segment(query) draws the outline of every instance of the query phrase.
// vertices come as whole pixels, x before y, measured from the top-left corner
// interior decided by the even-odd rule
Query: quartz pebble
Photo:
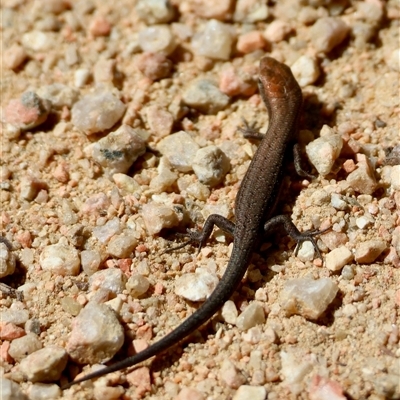
[[[347,397],[343,394],[343,389],[340,384],[336,382],[325,377],[319,375],[315,375],[312,379],[308,390],[310,398],[310,400],[346,400]]]
[[[371,195],[376,189],[378,185],[375,178],[373,169],[364,154],[357,154],[357,169],[352,172],[347,176],[346,180],[353,189],[357,192],[364,194]]]
[[[149,288],[150,284],[147,278],[139,274],[135,274],[130,277],[129,278],[126,285],[126,288],[129,292],[132,297],[137,298],[146,293]]]
[[[288,316],[295,314],[298,314],[307,319],[314,320],[318,319],[326,310],[329,305],[334,299],[338,291],[338,285],[329,278],[322,278],[317,280],[313,280],[308,278],[300,278],[298,279],[293,279],[286,282],[285,286],[280,295],[280,304]]]
[[[143,21],[150,25],[165,23],[169,22],[174,16],[174,11],[169,1],[167,0],[138,0],[135,6],[136,13]]]
[[[23,34],[21,38],[21,42],[24,47],[30,50],[37,52],[44,52],[55,48],[56,44],[55,35],[53,32],[45,32],[37,30],[33,30]]]
[[[1,377],[0,380],[1,396],[1,400],[28,400],[28,397],[21,391],[20,386],[16,383],[8,379]]]
[[[95,291],[100,289],[107,292],[112,294],[112,298],[123,292],[126,286],[127,278],[120,269],[116,268],[106,268],[108,269],[98,271],[91,275],[89,279],[89,286],[91,291]]]
[[[331,252],[326,255],[326,266],[329,270],[334,271],[339,271],[347,264],[352,261],[354,257],[351,251],[344,246],[341,246],[337,248],[332,250]]]
[[[108,175],[112,175],[116,173],[126,173],[132,164],[136,161],[138,157],[145,153],[146,149],[146,143],[142,136],[134,129],[127,125],[123,125],[115,131],[110,133],[106,136],[98,141],[90,145],[85,149],[87,153],[91,153],[92,158],[104,168]]]
[[[302,389],[296,385],[301,385],[306,375],[312,370],[313,366],[311,362],[298,355],[293,352],[282,351],[280,352],[281,362],[281,373],[284,379],[283,384],[289,386],[292,392],[297,392]]]
[[[215,114],[226,107],[229,102],[229,97],[220,91],[216,84],[212,81],[207,79],[199,79],[190,83],[183,93],[182,98],[185,104],[207,114]]]
[[[101,263],[101,256],[99,252],[95,250],[83,250],[80,255],[81,261],[82,269],[89,277],[93,274],[98,271]]]
[[[21,95],[20,99],[12,99],[5,108],[5,118],[6,122],[22,130],[28,130],[38,126],[45,122],[49,114],[51,106],[48,101],[38,96],[35,92],[27,91]]]
[[[157,148],[163,155],[167,157],[172,167],[182,172],[188,172],[192,170],[192,162],[199,148],[199,146],[192,138],[189,134],[184,131],[180,131],[168,136],[163,139],[158,143]]]
[[[292,31],[292,27],[291,26],[288,22],[281,20],[275,20],[268,24],[268,25],[264,32],[264,36],[266,40],[273,43],[277,43],[285,39],[286,36]]]
[[[230,15],[230,12],[232,4],[232,0],[220,0],[217,2],[213,0],[194,0],[196,1],[191,1],[193,9],[193,12],[197,15],[206,19],[211,19],[216,18],[214,19],[222,20],[226,19],[226,17]]]
[[[291,68],[292,71],[301,88],[314,83],[319,78],[320,72],[316,59],[306,55],[303,55],[295,61]]]
[[[238,315],[238,311],[236,307],[234,302],[230,300],[226,301],[221,309],[221,315],[225,322],[231,324],[235,326]]]
[[[28,394],[30,400],[47,400],[58,399],[62,397],[61,390],[59,386],[55,384],[35,383],[29,389]]]
[[[107,243],[111,238],[113,236],[120,233],[121,231],[121,225],[119,220],[120,219],[116,217],[111,220],[106,222],[103,226],[100,226],[93,228],[93,235],[102,243]]]
[[[82,88],[88,81],[90,77],[90,72],[88,69],[84,68],[79,68],[81,69],[77,69],[74,74],[74,85],[78,88]]]
[[[52,106],[60,111],[64,107],[71,108],[76,101],[78,100],[79,92],[75,89],[63,84],[59,83],[53,83],[55,84],[41,86],[38,90],[37,93],[40,97],[47,100],[51,102]]]
[[[99,92],[86,95],[79,101],[74,104],[71,111],[72,116],[71,120],[74,126],[88,135],[103,131],[111,128],[114,124],[120,120],[125,111],[126,107],[122,101],[110,92]]]
[[[236,96],[238,95],[249,96],[253,95],[256,91],[257,87],[256,83],[253,77],[254,75],[252,70],[240,69],[236,69],[231,66],[224,68],[220,75],[219,88],[223,93],[229,96]]]
[[[267,2],[263,0],[237,0],[236,4],[234,16],[234,21],[244,23],[253,23],[259,21],[263,21],[268,18],[269,13],[268,9]]]
[[[253,302],[247,306],[243,312],[237,317],[236,321],[236,325],[241,331],[245,331],[259,324],[263,324],[265,321],[265,315],[263,307],[257,302]]]
[[[326,53],[330,52],[333,48],[340,44],[347,36],[350,30],[350,28],[344,21],[339,18],[333,17],[325,17],[317,19],[317,20],[310,30],[310,34],[311,40],[314,46],[317,51]]]
[[[109,361],[123,345],[124,339],[124,332],[114,311],[106,305],[89,302],[72,322],[72,330],[66,346],[66,349],[71,359],[80,364],[88,364],[103,363]]]
[[[27,175],[29,176],[24,176],[21,178],[20,187],[20,193],[19,197],[24,200],[31,201],[35,199],[41,191],[45,189],[47,186],[44,182],[40,180],[33,176]]]
[[[321,137],[320,137],[309,143],[306,147],[306,152],[308,157],[310,161],[321,175],[326,175],[330,173],[335,161],[339,156],[343,145],[343,141],[340,135],[331,134],[322,136],[322,131],[321,132]],[[331,130],[329,127],[325,126],[321,129],[327,132]]]
[[[15,70],[19,68],[27,58],[27,55],[23,47],[19,45],[15,44],[14,44],[9,47],[9,48],[5,50],[3,58],[4,64],[8,69]]]
[[[208,146],[198,150],[193,160],[192,166],[195,173],[200,182],[209,186],[215,186],[221,182],[230,168],[230,164],[229,160],[223,152],[217,147],[213,145]]]
[[[257,386],[243,385],[238,388],[238,389],[232,398],[232,400],[265,400],[267,397],[267,393],[266,388],[262,386]]]
[[[261,32],[256,30],[257,31],[252,31],[241,34],[238,38],[236,46],[237,50],[242,53],[247,54],[263,48],[266,43],[264,38]]]
[[[136,60],[136,65],[139,70],[148,78],[154,81],[157,80],[168,77],[170,75],[172,67],[172,63],[164,54],[160,53],[152,53],[146,52],[139,55]]]
[[[173,184],[177,180],[178,176],[176,173],[171,171],[170,167],[170,163],[166,157],[161,157],[159,165],[157,169],[159,174],[153,178],[150,183],[150,187],[153,191],[157,193],[161,193],[168,190]]]
[[[138,182],[133,178],[128,176],[128,175],[121,173],[117,173],[112,175],[112,178],[115,183],[117,187],[117,188],[124,192],[129,193],[137,193],[141,192],[141,188]]]
[[[400,165],[396,165],[391,167],[390,180],[391,187],[393,190],[394,191],[399,191],[400,189]]]
[[[40,256],[39,262],[42,269],[50,271],[55,274],[65,276],[74,276],[79,274],[80,270],[80,260],[78,252],[75,248],[69,245],[59,244],[53,244],[45,247],[42,252]]]
[[[220,379],[229,387],[235,389],[239,388],[243,384],[245,383],[245,378],[236,367],[229,359],[224,359],[221,366],[220,373]]]
[[[121,258],[127,258],[132,252],[138,243],[133,231],[126,230],[122,234],[118,235],[112,237],[107,247],[107,251],[112,257]]]
[[[228,60],[230,56],[233,40],[231,31],[228,25],[213,19],[205,24],[203,31],[195,35],[192,39],[192,47],[195,54],[218,60]]]
[[[28,355],[42,348],[42,344],[38,337],[34,333],[30,333],[22,337],[16,339],[11,342],[10,346],[9,353],[12,358],[17,361],[21,361],[23,359]]]
[[[153,53],[159,53],[163,54],[167,56],[171,54],[176,48],[176,42],[173,33],[168,25],[154,25],[141,30],[138,35],[139,45],[144,52]]]
[[[306,241],[301,244],[300,245],[297,256],[302,262],[311,261],[315,258],[315,249],[313,245],[310,241]]]
[[[19,370],[28,381],[33,382],[50,382],[58,380],[67,364],[68,358],[67,352],[61,347],[53,345],[51,345],[42,349],[35,351],[23,359],[20,363],[18,367]]]
[[[206,271],[195,272],[197,273],[188,273],[183,275],[176,280],[175,285],[175,294],[184,298],[191,301],[203,301],[207,299],[211,294],[213,292],[219,281],[218,277],[214,274],[210,273]]]
[[[15,272],[16,264],[16,258],[12,251],[7,246],[5,243],[0,242],[0,278],[2,278],[6,276],[11,275]]]
[[[387,247],[386,242],[381,239],[373,239],[368,241],[360,243],[356,246],[355,257],[356,262],[364,264],[369,264],[374,262]]]
[[[174,121],[172,114],[168,111],[163,109],[156,105],[151,105],[145,109],[145,113],[149,127],[153,135],[159,138],[167,137],[171,133]]]
[[[14,324],[18,326],[22,326],[28,321],[29,317],[29,313],[27,310],[23,309],[18,309],[14,307],[13,307],[6,310],[0,312],[0,321],[3,323],[10,323]]]
[[[176,226],[180,223],[178,217],[172,208],[161,204],[154,203],[151,203],[143,205],[141,213],[147,230],[150,235],[154,235],[158,233],[165,228],[171,228]]]

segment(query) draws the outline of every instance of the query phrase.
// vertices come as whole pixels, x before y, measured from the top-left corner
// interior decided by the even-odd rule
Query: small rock
[[[118,217],[115,217],[102,226],[100,226],[93,228],[93,235],[102,243],[107,243],[111,238],[113,236],[120,233],[121,231],[121,226],[120,221]]]
[[[23,64],[27,57],[27,55],[23,47],[19,45],[15,44],[12,45],[12,46],[5,50],[3,58],[4,64],[8,69],[15,70],[17,69]]]
[[[243,385],[238,388],[238,389],[232,398],[232,400],[265,400],[267,397],[267,392],[265,387],[261,386],[255,386]]]
[[[175,285],[175,294],[184,298],[188,300],[197,302],[206,300],[211,294],[213,292],[219,281],[218,277],[214,274],[204,271],[193,273],[188,273],[183,275],[176,280]]]
[[[246,307],[244,311],[240,314],[236,320],[236,325],[240,330],[245,331],[259,324],[264,324],[265,320],[265,315],[263,307],[257,302],[253,302]]]
[[[316,59],[306,55],[303,55],[295,61],[295,62],[291,67],[292,72],[299,84],[302,88],[308,85],[314,84],[320,75],[320,72]]]
[[[167,136],[171,134],[172,129],[174,122],[174,118],[170,112],[163,109],[156,105],[151,105],[145,109],[145,113],[149,127],[153,135],[154,135],[158,138],[162,138]]]
[[[195,54],[218,60],[228,60],[230,56],[233,40],[230,28],[229,26],[216,20],[211,20],[206,23],[203,31],[195,35],[192,40],[192,47]]]
[[[110,129],[114,124],[120,120],[124,113],[126,108],[125,104],[110,92],[99,92],[86,95],[79,101],[74,104],[71,111],[72,116],[71,121],[76,128],[83,131],[88,135]]]
[[[79,68],[81,69],[77,69],[74,74],[74,84],[77,88],[81,88],[87,84],[90,76],[90,72],[89,69],[83,68]]]
[[[109,197],[104,193],[100,192],[93,195],[86,200],[81,209],[84,214],[91,214],[89,215],[98,214],[102,214],[106,212],[111,204]],[[114,221],[119,225],[119,219],[114,219],[110,221]]]
[[[45,122],[49,114],[51,106],[49,102],[41,98],[34,92],[28,91],[21,95],[20,99],[14,99],[9,102],[5,109],[5,120],[10,124],[22,130],[28,130],[38,126]]]
[[[29,355],[20,362],[18,369],[29,382],[50,382],[59,380],[63,371],[67,365],[68,359],[68,354],[62,347],[50,345]]]
[[[157,169],[159,174],[152,179],[150,183],[150,188],[153,192],[157,193],[161,193],[165,191],[168,191],[171,187],[176,181],[178,177],[177,173],[171,171],[169,161],[165,156],[161,157],[159,165]]]
[[[238,39],[236,46],[237,50],[242,53],[247,54],[261,49],[265,47],[266,42],[261,32],[257,30],[241,34]]]
[[[20,386],[16,383],[8,379],[2,377],[1,379],[0,377],[1,399],[4,400],[28,400],[28,397],[21,391]]]
[[[201,183],[211,186],[215,186],[221,182],[230,168],[230,164],[229,160],[223,152],[216,146],[211,145],[206,147],[202,148],[197,151],[192,164],[193,169],[197,177]]]
[[[246,379],[242,374],[229,359],[225,359],[222,364],[220,371],[220,379],[229,387],[233,389],[237,389],[238,388],[245,383]]]
[[[129,384],[134,386],[142,393],[150,392],[152,390],[151,381],[152,383],[151,375],[150,371],[148,367],[139,367],[130,372],[126,374],[126,379]]]
[[[163,139],[158,143],[157,148],[163,155],[167,157],[172,167],[182,172],[188,172],[192,170],[192,162],[199,148],[199,146],[192,138],[189,134],[184,131],[180,131],[168,136]]]
[[[149,288],[150,284],[147,278],[139,274],[133,274],[128,280],[126,287],[132,297],[137,298],[146,293]]]
[[[175,398],[177,400],[189,400],[187,399],[194,400],[205,400],[206,398],[204,394],[198,390],[194,388],[184,387]]]
[[[229,97],[222,93],[214,82],[207,79],[199,79],[190,83],[183,93],[182,99],[185,104],[207,114],[215,114],[226,107],[229,102]]]
[[[310,35],[312,42],[314,46],[317,51],[326,53],[330,52],[333,48],[340,44],[347,36],[350,30],[350,28],[344,21],[339,18],[333,17],[325,17],[317,19],[317,20],[310,30]]]
[[[264,32],[264,36],[266,40],[273,43],[277,43],[280,42],[286,38],[293,29],[291,25],[288,22],[280,20],[273,20],[267,27]]]
[[[347,397],[343,394],[343,389],[340,384],[334,381],[322,376],[318,375],[314,375],[308,390],[310,398],[310,400],[346,400]]]
[[[81,261],[82,269],[89,277],[93,274],[98,271],[101,263],[101,256],[99,252],[95,250],[83,250],[80,255]]]
[[[331,199],[330,203],[332,207],[333,207],[337,210],[346,211],[349,207],[348,203],[344,200],[344,196],[341,195],[336,193],[332,193],[331,195]]]
[[[238,315],[238,311],[236,307],[234,302],[230,300],[229,300],[224,303],[224,304],[221,310],[221,315],[225,322],[231,324],[235,326]]]
[[[29,313],[28,311],[24,309],[19,309],[11,308],[0,312],[0,321],[3,323],[10,323],[14,324],[18,326],[22,326],[26,323],[29,318]]]
[[[26,335],[26,333],[24,329],[14,324],[14,323],[0,321],[0,339],[3,340],[13,341]]]
[[[36,384],[31,385],[28,392],[29,398],[31,400],[50,400],[57,399],[62,397],[61,389],[58,385],[54,384],[34,383]]]
[[[19,362],[23,359],[28,355],[42,348],[42,343],[35,334],[30,333],[22,337],[16,339],[11,342],[10,346],[9,353],[13,359]]]
[[[95,84],[100,86],[102,84],[113,86],[116,78],[117,77],[116,60],[110,59],[100,58],[94,66],[93,73],[94,80]]]
[[[107,251],[112,257],[121,258],[128,258],[136,246],[137,246],[138,242],[133,232],[127,230],[123,233],[112,237],[107,247]]]
[[[40,265],[42,269],[51,271],[54,274],[64,276],[74,276],[79,274],[80,270],[80,260],[78,252],[75,248],[69,245],[59,244],[53,244],[45,247],[42,252],[39,259]]]
[[[91,291],[104,290],[112,294],[112,297],[116,297],[117,295],[121,293],[125,290],[127,278],[120,269],[116,268],[106,268],[108,269],[98,271],[91,275],[89,279],[89,285]]]
[[[373,239],[359,244],[356,248],[355,254],[355,258],[356,262],[363,264],[369,264],[374,262],[384,250],[386,250],[387,246],[385,241],[380,239]]]
[[[253,23],[258,21],[262,21],[266,20],[269,14],[268,6],[265,1],[253,0],[252,1],[246,0],[237,0],[235,10],[234,17],[234,21],[244,23]]]
[[[308,157],[310,161],[321,175],[326,175],[330,173],[335,161],[339,156],[343,145],[343,141],[341,136],[332,134],[333,135],[325,135],[318,138],[313,141],[306,146],[306,152]],[[321,129],[325,130],[329,130],[331,129],[325,126]]]
[[[386,61],[386,62],[389,67],[390,68],[395,71],[400,71],[400,48],[397,48],[392,51]]]
[[[119,189],[124,192],[134,194],[132,193],[137,193],[141,192],[141,188],[138,182],[133,178],[128,176],[128,175],[121,173],[117,173],[112,175],[112,178],[116,185],[118,189]]]
[[[146,142],[139,133],[128,125],[123,125],[113,132],[112,132],[97,142],[90,145],[87,151],[91,151],[91,155],[94,160],[105,168],[106,172],[110,175],[117,173],[126,173],[132,164],[136,161],[138,157],[145,153],[146,149]]]
[[[78,100],[79,92],[75,89],[63,84],[59,83],[55,83],[50,85],[45,85],[39,88],[37,92],[39,96],[51,102],[52,106],[60,111],[64,107],[71,108],[76,101]]]
[[[329,253],[326,256],[326,266],[329,270],[334,271],[339,271],[347,264],[352,261],[354,257],[351,251],[344,246],[340,246],[340,247],[333,250]]]
[[[315,257],[315,249],[313,245],[310,241],[305,241],[299,245],[299,249],[297,255],[300,261],[304,262],[308,261],[312,261]]]
[[[172,31],[168,25],[154,25],[141,30],[138,35],[139,45],[144,52],[153,53],[160,53],[166,56],[170,55],[174,51],[176,47],[176,42],[173,35]]]
[[[93,37],[96,37],[107,36],[110,34],[112,27],[109,21],[105,18],[101,16],[97,16],[92,19],[92,20],[89,27],[89,31]]]
[[[364,154],[358,154],[357,157],[360,160],[357,164],[357,169],[352,172],[347,176],[346,180],[353,189],[358,192],[364,194],[371,194],[375,191],[377,187],[377,183],[374,174],[374,172],[366,158]]]
[[[106,305],[89,302],[82,310],[72,323],[72,330],[66,346],[66,350],[73,361],[82,364],[87,364],[104,363],[110,360],[122,346],[124,341],[124,331],[117,318],[115,312]]]
[[[16,264],[16,258],[12,251],[8,247],[5,243],[0,242],[0,278],[2,278],[6,276],[11,275],[15,272]]]
[[[317,280],[313,280],[308,278],[300,278],[287,281],[283,290],[280,296],[280,304],[288,316],[295,314],[298,314],[307,319],[315,320],[320,317],[334,299],[338,291],[338,285],[328,278],[322,278]]]
[[[28,176],[24,176],[21,178],[20,187],[20,195],[19,197],[24,200],[30,201],[34,200],[38,196],[41,191],[46,189],[47,187],[46,183],[37,179],[37,178],[34,177],[29,175]]]
[[[257,89],[257,85],[253,77],[254,75],[253,70],[237,69],[231,66],[227,66],[229,67],[224,68],[220,75],[219,90],[220,88],[221,92],[229,96],[238,96],[236,95],[250,96],[254,94]]]
[[[285,385],[292,385],[301,384],[306,375],[312,370],[313,366],[311,362],[303,359],[305,357],[301,357],[291,352],[281,351],[280,353],[282,366],[281,373],[285,381],[281,382]]]
[[[164,54],[160,53],[152,53],[146,52],[139,55],[136,59],[136,65],[139,70],[148,78],[154,81],[165,78],[171,75],[172,63]]]
[[[138,0],[135,6],[135,10],[140,19],[147,23],[149,25],[160,24],[170,22],[174,16],[174,11],[171,4],[168,0]]]
[[[395,165],[391,167],[390,179],[391,187],[393,190],[394,191],[399,191],[400,189],[400,165]]]
[[[45,52],[55,48],[56,46],[56,37],[54,32],[45,32],[32,30],[22,35],[21,42],[24,47],[30,50],[37,52]]]
[[[165,228],[171,228],[177,226],[179,223],[179,219],[177,215],[171,207],[166,206],[159,204],[154,203],[151,203],[143,205],[141,213],[143,219],[147,230],[150,235],[154,235],[158,233]]]

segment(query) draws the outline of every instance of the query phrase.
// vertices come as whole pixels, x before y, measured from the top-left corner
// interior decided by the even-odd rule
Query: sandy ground
[[[400,202],[399,189],[385,177],[391,167],[385,166],[385,150],[399,143],[399,32],[400,6],[398,1],[291,1],[268,2],[268,19],[259,21],[232,20],[232,12],[223,9],[229,2],[172,1],[177,14],[166,24],[180,23],[175,33],[187,26],[192,33],[186,38],[182,33],[178,48],[170,57],[174,65],[166,78],[152,80],[137,69],[141,48],[131,44],[146,25],[133,2],[124,0],[114,4],[99,0],[88,2],[35,1],[7,0],[2,3],[2,46],[1,105],[5,122],[5,108],[27,90],[37,91],[45,85],[60,83],[77,90],[81,99],[103,79],[99,72],[93,80],[93,70],[100,59],[116,60],[111,84],[128,109],[122,121],[149,133],[146,154],[140,157],[127,172],[139,185],[136,195],[125,193],[84,150],[88,144],[98,141],[106,133],[87,135],[71,124],[71,106],[54,107],[46,122],[33,129],[15,129],[7,123],[2,125],[1,152],[1,234],[9,241],[18,260],[16,271],[2,281],[16,289],[25,284],[26,295],[23,301],[3,293],[0,309],[28,309],[29,319],[40,322],[38,337],[43,346],[66,346],[75,315],[62,299],[69,298],[80,307],[90,298],[87,273],[67,277],[44,269],[39,258],[45,247],[61,241],[81,251],[95,248],[105,254],[104,246],[92,240],[92,230],[115,217],[135,222],[139,245],[128,258],[105,257],[100,268],[121,268],[129,277],[145,260],[150,290],[138,300],[125,291],[118,296],[141,316],[123,324],[128,338],[140,338],[149,343],[159,339],[199,306],[174,294],[174,281],[182,274],[194,271],[199,266],[211,268],[220,278],[230,256],[229,238],[210,241],[197,258],[193,247],[162,255],[176,229],[163,230],[162,235],[148,235],[141,213],[142,205],[154,202],[148,183],[157,175],[159,135],[153,131],[142,111],[150,104],[165,109],[178,100],[186,86],[195,78],[210,77],[220,85],[224,69],[233,66],[236,71],[253,70],[265,53],[291,65],[302,55],[308,55],[321,74],[303,88],[305,103],[301,126],[313,140],[325,123],[354,146],[341,154],[330,173],[309,181],[300,179],[289,167],[279,210],[292,214],[293,222],[302,230],[312,228],[316,218],[327,224],[337,224],[342,243],[354,253],[360,244],[379,237],[386,244],[383,253],[368,263],[349,261],[346,271],[331,272],[317,260],[302,261],[294,255],[294,242],[283,235],[274,238],[252,259],[253,280],[249,274],[232,298],[240,314],[254,300],[262,303],[266,322],[247,333],[217,317],[189,341],[156,360],[144,363],[143,379],[133,375],[126,381],[127,371],[117,372],[97,386],[74,387],[62,394],[58,392],[60,398],[189,399],[238,399],[243,384],[263,388],[255,398],[282,399],[400,399],[400,353],[399,340],[400,280],[399,257]],[[249,144],[236,129],[243,117],[265,130],[269,117],[258,95],[241,88],[222,111],[207,113],[187,108],[183,116],[175,113],[170,133],[187,130],[201,147],[231,142],[247,154],[231,162],[231,170],[220,184],[210,189],[207,199],[194,198],[174,184],[166,191],[168,199],[187,208],[198,226],[202,225],[201,211],[207,203],[225,205],[232,211],[237,190],[256,144]],[[315,279],[328,277],[338,285],[338,294],[321,318],[313,322],[300,315],[287,316],[280,306],[279,295],[289,279],[306,277]],[[235,40],[227,60],[217,60],[192,52],[190,38],[214,15],[229,27]],[[330,15],[342,19],[350,29],[345,38],[330,51],[318,50],[318,42],[310,30],[317,20]],[[346,177],[361,153],[367,156],[377,183],[372,193],[361,193],[346,185]],[[272,21],[283,21],[290,30],[274,41],[257,38],[255,51],[246,39],[240,48],[238,37],[254,30],[263,34]],[[17,362],[7,354],[9,340],[4,335],[0,354],[3,376],[16,380],[23,391],[32,397],[32,384],[16,377]],[[338,212],[330,203],[314,204],[312,195],[321,191],[341,194],[349,206]],[[23,35],[37,30],[52,34],[53,45],[30,48]],[[86,200],[103,192],[111,202],[107,209],[91,213],[84,209]],[[60,381],[65,382],[81,371],[82,367],[69,361]],[[89,69],[88,82],[76,88],[76,70]],[[36,191],[30,198],[21,195],[26,176]],[[79,219],[70,225],[64,221],[66,203]],[[366,214],[373,219],[363,229],[351,222]],[[324,258],[331,250],[322,238],[319,242]],[[151,335],[139,337],[136,330],[145,325]],[[193,171],[177,173],[195,183]],[[4,53],[14,44],[18,49]]]

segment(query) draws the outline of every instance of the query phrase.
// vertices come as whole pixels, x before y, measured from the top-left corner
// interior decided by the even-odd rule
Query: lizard
[[[305,241],[311,241],[318,255],[322,259],[314,237],[324,231],[311,230],[301,233],[293,223],[288,215],[272,216],[279,193],[282,179],[285,154],[289,146],[295,139],[297,133],[303,98],[301,89],[288,66],[266,55],[260,62],[258,85],[260,94],[269,114],[269,124],[266,134],[262,134],[251,128],[245,122],[245,128],[241,129],[246,138],[262,139],[242,181],[235,202],[235,223],[218,214],[212,214],[206,219],[202,231],[188,230],[189,241],[199,243],[199,250],[206,242],[215,226],[233,236],[233,249],[224,274],[214,290],[202,305],[175,329],[158,341],[139,353],[69,383],[62,388],[65,389],[75,384],[135,365],[167,350],[181,341],[211,318],[231,296],[238,286],[246,272],[252,254],[260,236],[268,233],[278,225],[282,225],[288,234],[299,244]],[[302,175],[311,176],[301,170],[298,161],[298,148],[296,144],[293,148],[296,170]]]

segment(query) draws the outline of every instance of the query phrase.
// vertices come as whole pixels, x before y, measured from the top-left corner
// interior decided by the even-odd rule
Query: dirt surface
[[[241,389],[249,397],[247,384],[261,390],[253,398],[283,399],[400,399],[400,179],[390,173],[396,166],[385,166],[385,154],[399,143],[399,37],[400,5],[398,1],[301,1],[257,2],[170,1],[175,13],[164,22],[172,31],[178,46],[157,64],[155,77],[136,34],[154,23],[138,12],[140,2],[3,0],[1,8],[2,41],[1,232],[18,260],[16,271],[1,281],[17,290],[22,285],[23,300],[2,289],[1,310],[29,310],[29,320],[39,324],[37,335],[44,349],[53,344],[66,348],[76,314],[92,298],[101,303],[116,297],[109,293],[102,299],[89,284],[89,272],[57,273],[45,268],[41,255],[47,246],[61,243],[78,252],[93,250],[102,256],[98,269],[120,268],[127,277],[141,273],[151,285],[138,299],[126,289],[117,295],[121,301],[119,319],[125,331],[125,345],[113,360],[132,354],[133,347],[159,340],[201,305],[175,295],[175,279],[204,266],[220,278],[229,259],[231,238],[219,234],[196,256],[196,249],[189,246],[176,252],[164,253],[177,230],[184,231],[186,221],[192,221],[190,226],[202,227],[204,206],[225,206],[232,218],[236,193],[257,144],[244,139],[237,129],[243,117],[265,132],[269,117],[256,89],[258,60],[267,54],[291,66],[304,55],[319,73],[302,87],[305,101],[301,124],[303,145],[319,137],[323,125],[328,125],[345,143],[330,172],[308,181],[298,177],[289,164],[278,212],[289,213],[299,230],[330,226],[334,228],[318,240],[324,259],[335,247],[346,246],[354,256],[344,267],[332,272],[320,260],[294,257],[295,242],[281,234],[273,235],[253,257],[249,272],[232,298],[239,314],[254,300],[262,305],[266,322],[243,332],[217,315],[208,325],[165,355],[143,363],[144,368],[116,372],[101,380],[56,393],[59,398],[90,399],[240,399]],[[238,156],[228,155],[231,167],[221,182],[203,195],[193,196],[186,190],[189,183],[199,182],[193,171],[178,172],[168,187],[151,186],[162,154],[156,149],[161,138],[184,129],[200,147],[212,145],[237,152]],[[135,188],[129,192],[86,148],[114,131],[123,123],[141,131],[146,139],[146,148],[125,174],[135,179]],[[279,297],[290,278],[330,278],[338,287],[338,293],[323,315],[315,321],[284,313]],[[125,115],[113,127],[93,134],[78,128],[72,121],[72,104],[97,87],[106,88],[126,105]],[[47,119],[36,127],[24,126],[15,102],[26,90],[40,93],[40,89],[57,82],[77,91],[77,98],[58,107],[53,103]],[[199,54],[190,40],[214,17],[228,27],[234,39],[226,60]],[[194,79],[209,78],[229,96],[229,103],[219,110],[184,105],[182,94]],[[114,218],[134,232],[138,243],[128,256],[111,256],[108,246],[93,235],[93,228],[103,226]],[[162,202],[186,213],[177,225],[150,236],[143,212],[143,205]],[[18,363],[6,351],[15,337],[2,335],[0,360],[3,377],[16,381],[23,392],[33,398],[33,384],[18,373]],[[347,25],[329,37],[333,42],[343,34],[337,44],[324,48],[313,31],[317,21],[330,16],[341,20]],[[366,159],[373,176],[374,188],[355,186],[346,178]],[[90,371],[90,365],[79,365],[70,359],[57,385],[72,380],[78,373]],[[231,11],[238,6],[255,3],[255,10],[268,10],[268,16],[258,21]],[[366,258],[357,254],[361,245],[377,238],[383,246],[376,258],[368,248]],[[170,125],[151,116],[147,108],[153,106],[173,117]],[[345,204],[342,208],[333,206],[330,197],[335,192]],[[25,35],[37,31],[47,33],[44,42]],[[284,29],[265,33],[273,21],[280,21]],[[89,71],[87,80],[77,84],[77,70]],[[241,82],[236,91],[225,82]],[[14,331],[30,329],[15,322]],[[330,200],[317,202],[325,192]],[[307,71],[300,69],[298,79]],[[226,72],[230,67],[234,78]]]

